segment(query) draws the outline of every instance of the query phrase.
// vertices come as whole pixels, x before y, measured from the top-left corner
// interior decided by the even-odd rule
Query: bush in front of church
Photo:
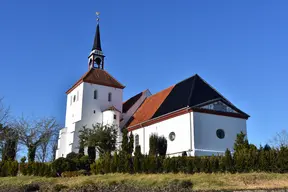
[[[57,175],[61,175],[63,173],[61,172],[70,171],[75,171],[76,169],[76,164],[75,162],[71,160],[66,158],[61,157],[57,159],[52,163],[52,168],[56,171]]]

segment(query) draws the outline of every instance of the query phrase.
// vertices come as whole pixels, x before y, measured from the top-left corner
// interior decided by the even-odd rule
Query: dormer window
[[[94,90],[94,99],[97,99],[98,95],[97,90]]]
[[[112,100],[112,93],[108,93],[108,101],[111,102]]]

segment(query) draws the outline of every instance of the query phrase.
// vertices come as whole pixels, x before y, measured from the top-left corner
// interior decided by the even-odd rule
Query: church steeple
[[[88,67],[89,69],[94,68],[104,69],[104,57],[105,57],[102,51],[101,44],[100,34],[99,17],[100,13],[98,12],[96,12],[97,17],[97,21],[96,32],[95,34],[93,46],[90,54],[88,58]]]
[[[96,33],[94,39],[94,43],[92,48],[92,52],[94,50],[97,50],[102,51],[101,46],[100,31],[99,22],[99,18],[97,18],[97,22]]]

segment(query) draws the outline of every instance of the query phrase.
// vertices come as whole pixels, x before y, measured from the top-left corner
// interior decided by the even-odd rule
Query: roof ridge
[[[100,69],[98,70],[103,70],[105,72],[114,80],[118,83],[124,88],[125,88],[125,86],[117,80],[109,73],[105,70],[104,69]]]
[[[146,98],[148,98],[158,94],[165,90],[166,90],[172,87],[174,87],[178,84],[174,84],[166,88],[161,90],[161,91],[156,92],[155,94],[151,94],[151,95]],[[150,91],[150,93],[151,93],[151,92]]]
[[[195,86],[195,82],[197,77],[199,77],[197,74],[193,76],[191,78],[193,77],[193,81],[191,86],[190,93],[188,99],[187,107],[188,106],[190,106],[190,102],[193,95],[194,90]]]

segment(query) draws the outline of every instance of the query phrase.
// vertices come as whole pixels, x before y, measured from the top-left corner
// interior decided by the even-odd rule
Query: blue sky
[[[0,8],[0,96],[5,98],[5,104],[10,106],[14,116],[24,115],[37,117],[44,116],[56,116],[60,123],[64,124],[66,101],[65,93],[87,70],[87,58],[92,46],[96,22],[95,11],[101,11],[101,30],[102,48],[106,56],[105,69],[126,86],[124,93],[124,100],[147,88],[154,94],[163,89],[197,73],[233,103],[252,117],[248,121],[248,136],[251,142],[257,144],[265,144],[275,133],[288,128],[287,110],[288,86],[287,66],[288,62],[288,18],[288,1],[245,0],[237,1],[225,0],[171,1],[167,0],[125,1],[103,1],[87,0],[83,1],[69,0],[30,1],[14,0],[1,0]]]

